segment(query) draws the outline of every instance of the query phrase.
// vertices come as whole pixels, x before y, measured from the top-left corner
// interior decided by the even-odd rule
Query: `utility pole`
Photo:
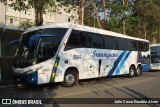
[[[4,12],[5,13],[4,18],[4,32],[6,29],[6,12],[7,0],[5,4],[4,3],[5,7]]]

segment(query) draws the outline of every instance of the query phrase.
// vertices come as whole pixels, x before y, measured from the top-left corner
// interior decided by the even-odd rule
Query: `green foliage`
[[[147,0],[149,1],[143,0],[136,0],[134,7],[135,14],[133,15],[137,15],[135,16],[139,17],[138,24],[138,28],[142,30],[143,31],[139,32],[139,36],[144,34],[145,31],[146,33],[146,38],[150,40],[152,42],[160,42],[160,37],[159,39],[160,33],[160,29],[159,31],[160,27],[160,1],[158,0]]]
[[[26,29],[33,27],[34,25],[30,20],[26,20],[22,22],[21,21],[19,28]]]
[[[104,18],[101,13],[103,12],[102,6],[100,2],[100,0],[95,0],[98,2],[95,2],[98,7],[99,11],[99,15],[101,18],[101,20],[102,28],[105,29],[116,32],[121,33],[123,33],[123,30],[125,30],[127,36],[128,35],[136,37],[143,38],[150,40],[150,42],[160,42],[160,0],[106,0],[107,17],[107,21],[104,21]],[[87,12],[85,12],[85,25],[93,26],[93,20],[94,16],[93,14],[93,10],[94,9],[85,7]],[[125,24],[123,23],[124,21],[125,23]],[[122,28],[125,27],[125,29]]]
[[[77,12],[79,16],[79,22],[81,25],[82,17],[82,6],[84,6],[84,24],[93,27],[98,27],[98,22],[94,19],[99,18],[100,22],[103,30],[104,29],[110,30],[115,32],[124,33],[127,35],[143,38],[150,40],[152,42],[160,42],[160,0],[56,0],[60,4],[56,5],[55,4],[55,0],[15,0],[15,4],[10,4],[10,6],[13,6],[15,10],[24,10],[30,8],[29,6],[34,7],[36,11],[36,16],[39,21],[37,21],[36,25],[40,25],[42,23],[39,23],[44,20],[43,19],[38,17],[43,17],[37,13],[42,13],[48,10],[54,11],[54,10],[58,9],[58,7],[62,8],[64,6],[68,7],[68,8],[64,10],[69,13],[76,8],[77,8]],[[98,11],[98,18],[97,17],[95,18],[95,11],[92,6],[94,2]],[[0,2],[6,3],[6,0],[0,0]],[[25,4],[25,1],[28,1],[29,4]],[[106,10],[107,14],[104,14]]]

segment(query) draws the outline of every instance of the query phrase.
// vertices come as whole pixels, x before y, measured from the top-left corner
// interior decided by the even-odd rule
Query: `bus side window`
[[[87,46],[87,34],[85,32],[81,32],[79,38],[79,47],[82,48],[86,48]]]
[[[149,43],[145,42],[144,43],[144,51],[149,51]]]
[[[103,49],[103,36],[99,34],[95,33],[87,32],[85,32],[85,35],[87,39],[87,47],[90,48],[94,48]]]
[[[138,42],[138,51],[142,51],[144,47],[143,44],[143,42],[139,41]]]
[[[114,37],[108,36],[104,36],[104,48],[107,49],[113,49],[117,50],[117,39]]]
[[[129,40],[128,42],[129,46],[129,50],[134,51],[138,50],[137,49],[137,42],[134,40]]]
[[[128,39],[122,38],[117,38],[118,48],[120,50],[129,50],[128,43]],[[124,44],[125,44],[125,45],[124,46]]]
[[[65,49],[66,50],[77,48],[79,47],[79,34],[80,32],[76,30],[72,30],[72,31],[68,39]]]

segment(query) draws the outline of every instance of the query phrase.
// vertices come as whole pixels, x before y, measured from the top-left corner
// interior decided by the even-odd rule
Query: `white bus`
[[[17,80],[26,82],[30,84],[41,84],[48,83],[61,82],[65,86],[73,86],[78,80],[85,79],[94,78],[127,74],[129,77],[140,76],[143,71],[148,71],[150,68],[150,58],[149,41],[147,40],[136,38],[113,32],[99,29],[85,26],[70,24],[54,24],[52,25],[48,25],[37,27],[30,29],[23,33],[19,41],[19,44],[14,58],[13,65],[13,70]]]
[[[152,44],[150,45],[151,57],[151,70],[160,70],[160,44]]]

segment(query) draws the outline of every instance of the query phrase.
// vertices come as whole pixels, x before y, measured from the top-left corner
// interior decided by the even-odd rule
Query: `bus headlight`
[[[33,71],[31,70],[26,73],[29,74],[33,73]]]
[[[25,73],[30,74],[36,71],[37,71],[43,67],[41,66],[30,70]]]

